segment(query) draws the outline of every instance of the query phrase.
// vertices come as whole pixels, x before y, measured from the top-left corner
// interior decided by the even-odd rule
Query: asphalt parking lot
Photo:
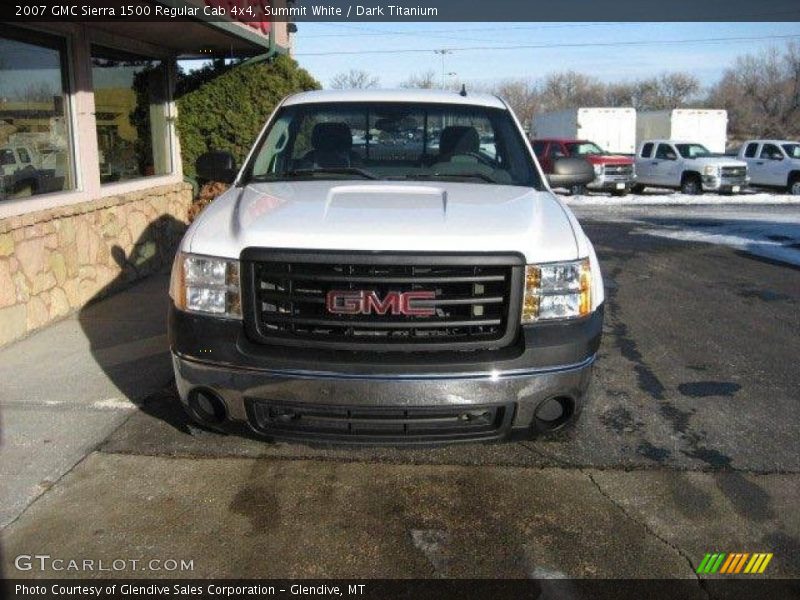
[[[552,438],[502,444],[409,449],[317,447],[219,435],[189,426],[177,406],[170,386],[151,396],[96,449],[43,495],[1,533],[5,576],[42,576],[13,569],[12,557],[42,549],[55,556],[194,559],[193,573],[143,572],[138,576],[249,577],[696,577],[694,572],[706,552],[774,552],[768,577],[800,577],[800,514],[797,510],[800,464],[800,269],[734,246],[676,239],[651,233],[675,228],[708,230],[716,226],[713,209],[611,210],[604,208],[576,211],[597,250],[604,271],[607,296],[604,336],[596,365],[592,398],[576,427]],[[795,220],[796,207],[762,210],[758,219]],[[773,240],[789,251],[800,248],[800,236]],[[728,212],[727,219],[751,220],[747,207]]]

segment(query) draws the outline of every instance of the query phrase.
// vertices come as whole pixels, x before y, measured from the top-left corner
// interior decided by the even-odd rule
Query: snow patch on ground
[[[707,193],[700,195],[687,195],[676,192],[650,193],[641,194],[630,194],[621,197],[599,194],[593,194],[573,196],[562,196],[562,200],[569,206],[616,206],[657,205],[766,205],[791,204],[800,205],[800,195],[775,194],[763,192],[731,195],[724,195]]]
[[[738,249],[754,255],[795,265],[800,266],[800,222],[784,222],[744,220],[718,221],[707,220],[698,222],[686,221],[678,221],[637,228],[631,233],[662,237],[684,241],[724,245]]]

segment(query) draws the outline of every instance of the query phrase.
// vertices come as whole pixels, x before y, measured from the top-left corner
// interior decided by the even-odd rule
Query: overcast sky
[[[557,45],[562,47],[491,50],[456,50],[445,56],[445,73],[455,73],[448,79],[471,83],[490,83],[495,80],[520,77],[538,78],[550,72],[571,69],[595,75],[606,82],[638,78],[669,70],[688,71],[697,76],[705,86],[713,83],[738,55],[772,46],[783,47],[787,41],[779,36],[796,36],[794,40],[800,44],[800,23],[346,23],[299,23],[295,41],[296,60],[326,87],[334,74],[351,69],[365,70],[379,77],[381,87],[394,87],[411,74],[433,69],[441,79],[442,69],[441,56],[434,53],[433,49],[461,48],[474,46]],[[691,40],[711,40],[715,38],[760,38],[752,40],[714,41],[643,45],[621,45],[627,43]],[[361,51],[389,50],[389,53],[357,53]],[[580,47],[563,47],[571,44],[599,44]],[[423,52],[408,52],[413,49],[428,50]]]

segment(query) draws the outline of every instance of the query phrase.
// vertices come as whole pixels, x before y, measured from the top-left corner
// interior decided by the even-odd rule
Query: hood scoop
[[[447,215],[447,191],[437,186],[390,185],[355,185],[335,186],[329,190],[325,205],[324,218],[327,223],[342,223],[356,220],[363,222],[365,215],[372,211],[380,215],[381,219],[391,223],[406,222],[412,223],[424,220],[445,220]]]

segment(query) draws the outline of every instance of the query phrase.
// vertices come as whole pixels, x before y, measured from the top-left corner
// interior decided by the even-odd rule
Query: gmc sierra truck
[[[748,183],[747,164],[741,161],[727,157],[712,155],[706,147],[698,143],[667,140],[646,140],[639,146],[635,162],[637,181],[634,187],[634,192],[640,192],[646,187],[673,188],[680,189],[681,193],[696,195],[708,191],[738,193],[744,189]]]
[[[744,143],[739,151],[738,158],[747,163],[751,181],[753,185],[784,190],[793,195],[800,195],[800,142],[784,140],[749,140]]]
[[[232,188],[211,203],[187,231],[174,261],[171,280],[170,343],[180,400],[193,418],[214,430],[255,432],[269,439],[315,439],[338,442],[403,444],[501,439],[553,431],[573,421],[584,401],[601,335],[604,300],[603,280],[593,247],[570,210],[552,193],[518,121],[504,100],[488,95],[422,90],[311,91],[288,97],[276,108],[239,171],[229,153],[211,152],[197,159],[197,172],[202,179],[232,182]],[[555,165],[550,181],[559,186],[586,183],[595,175],[585,161],[566,158]],[[363,144],[353,145],[353,131],[361,132]]]

